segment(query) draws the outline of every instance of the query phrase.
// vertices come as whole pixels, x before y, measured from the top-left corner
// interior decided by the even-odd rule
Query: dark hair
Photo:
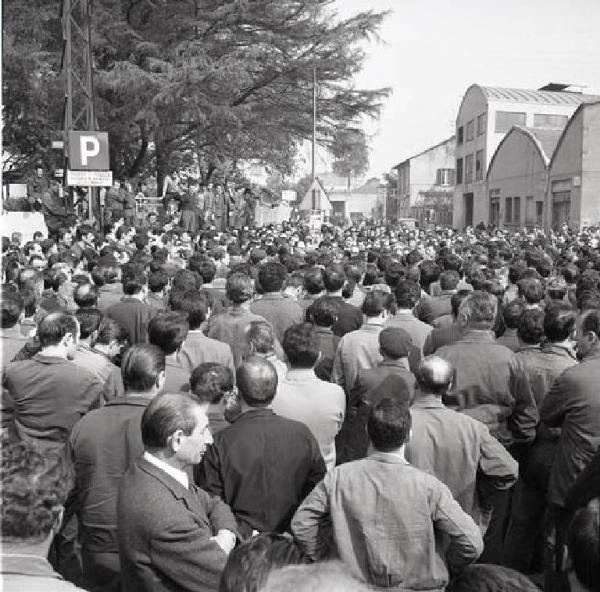
[[[319,342],[314,327],[311,323],[302,323],[291,326],[285,331],[282,344],[283,349],[290,364],[295,367],[306,368],[312,368],[319,358]]]
[[[260,592],[265,584],[270,573],[275,569],[289,565],[308,563],[308,561],[292,538],[278,533],[261,533],[233,549],[229,556],[220,580],[219,592]]]
[[[420,274],[420,285],[427,291],[431,283],[432,283],[438,280],[440,276],[440,269],[437,264],[433,261],[428,260],[424,260],[419,264]]]
[[[186,313],[190,330],[197,330],[206,319],[208,313],[209,303],[207,295],[194,289],[179,293],[177,298],[171,302],[173,309],[179,311]]]
[[[19,290],[19,296],[22,298],[24,311],[26,317],[32,317],[35,313],[37,308],[38,302],[38,296],[35,290],[31,288],[24,288]]]
[[[276,292],[282,290],[287,276],[287,270],[283,264],[275,262],[267,262],[260,266],[258,274],[258,282],[263,292]]]
[[[239,273],[233,273],[226,279],[226,293],[228,298],[235,304],[241,304],[251,299],[254,293],[253,281],[251,277],[245,274]]]
[[[398,284],[401,280],[405,278],[406,274],[406,270],[404,266],[399,262],[393,261],[387,267],[385,271],[385,281],[393,290]]]
[[[462,262],[459,256],[455,254],[449,253],[443,257],[442,262],[442,266],[445,271],[449,271],[452,270],[458,273],[459,277],[462,277],[463,274],[462,269]]]
[[[2,318],[2,329],[14,327],[17,323],[23,311],[23,301],[18,293],[11,294],[4,291],[1,298]]]
[[[570,306],[566,304],[558,304],[554,305],[548,305],[545,310],[544,319],[544,332],[547,339],[551,342],[560,342],[566,340],[574,331],[576,327],[577,317]]]
[[[374,290],[368,293],[367,293],[363,302],[361,309],[364,315],[368,317],[376,317],[390,308],[392,296],[391,295],[379,290]]]
[[[520,340],[528,344],[539,344],[541,341],[544,334],[544,313],[538,309],[528,309],[523,312],[520,317],[518,323],[517,334]]]
[[[28,442],[21,441],[10,444],[3,441],[0,463],[0,477],[2,485],[0,493],[1,499],[0,509],[2,517],[1,526],[2,538],[4,542],[15,541],[39,542],[47,538],[58,522],[61,510],[65,503],[73,482],[71,473],[63,455],[57,450],[43,450]]]
[[[411,424],[411,420],[410,411],[408,405],[399,401],[386,397],[377,402],[371,410],[367,425],[367,429],[369,437],[375,449],[384,452],[388,452],[399,448],[408,440]]]
[[[203,280],[203,283],[211,283],[213,280],[216,273],[216,267],[215,263],[208,259],[202,260],[200,263],[191,265],[192,260],[195,257],[192,257],[188,262],[189,268],[199,273]]]
[[[199,401],[214,404],[222,400],[223,396],[228,392],[232,390],[234,386],[234,376],[232,370],[224,365],[212,362],[199,364],[193,371],[190,378],[190,384],[191,392]]]
[[[518,327],[521,316],[525,310],[526,306],[523,300],[517,299],[511,301],[503,307],[502,313],[504,322],[507,328],[514,329]]]
[[[535,278],[523,278],[518,283],[518,290],[520,295],[525,299],[527,303],[534,304],[539,302],[544,298],[545,292],[544,287],[541,282],[541,281]]]
[[[584,316],[581,325],[581,329],[584,333],[591,332],[595,333],[600,338],[600,310],[591,310]]]
[[[53,345],[57,345],[68,333],[72,334],[75,339],[78,327],[77,322],[74,316],[63,312],[54,312],[47,315],[38,323],[37,336],[41,344],[42,348]]]
[[[86,235],[91,233],[95,235],[95,233],[94,229],[91,225],[85,224],[82,225],[76,228],[76,238],[79,242]]]
[[[157,381],[160,373],[164,371],[166,366],[165,355],[159,347],[149,344],[136,344],[127,349],[122,359],[121,366],[121,372],[124,386],[126,391],[135,392],[146,392],[150,391]]]
[[[252,321],[247,326],[245,330],[246,339],[254,346],[254,351],[257,353],[266,354],[274,351],[275,335],[272,327],[267,321]]]
[[[567,532],[567,546],[577,580],[589,591],[596,592],[600,590],[600,498],[595,498],[590,501],[587,506],[577,510],[572,519]]]
[[[442,290],[455,290],[460,280],[459,274],[453,270],[448,270],[441,273],[440,278],[440,286]]]
[[[325,287],[328,292],[336,292],[342,289],[346,281],[346,275],[344,271],[338,267],[332,266],[326,268],[323,273],[323,279]]]
[[[171,285],[173,290],[187,291],[201,288],[203,284],[202,276],[196,272],[187,269],[177,270],[173,277]]]
[[[167,272],[162,269],[151,272],[148,278],[148,285],[150,292],[154,293],[158,293],[164,289],[168,285],[169,281],[169,276]]]
[[[398,307],[406,309],[412,309],[419,301],[421,297],[421,289],[419,283],[409,280],[404,280],[399,282],[394,291],[396,302]]]
[[[497,565],[483,564],[474,564],[466,567],[458,573],[452,579],[447,587],[446,592],[539,592],[539,588],[525,575],[511,569]]]
[[[252,407],[263,407],[271,403],[277,391],[278,377],[275,367],[269,361],[262,357],[258,356],[249,356],[238,368],[236,374],[236,381],[241,396],[244,402]]]
[[[91,308],[80,308],[74,313],[79,323],[80,331],[80,338],[86,339],[95,331],[97,331],[100,325],[103,316],[99,309],[89,307]]]
[[[114,320],[109,317],[104,317],[100,323],[94,344],[108,345],[115,340],[120,343],[126,341],[129,335],[127,330]]]
[[[451,304],[452,314],[456,319],[461,304],[471,292],[470,290],[466,289],[463,289],[452,295],[450,300]]]
[[[140,293],[147,283],[147,278],[143,266],[135,263],[127,263],[122,266],[122,278],[121,280],[124,294],[129,295]]]
[[[149,321],[148,326],[148,339],[149,343],[156,345],[167,355],[175,353],[185,340],[189,329],[189,323],[183,314],[179,312],[161,312]]]
[[[74,288],[73,296],[75,303],[81,308],[92,308],[97,306],[98,296],[98,290],[94,284],[86,283],[84,284],[79,284]]]
[[[310,309],[310,317],[315,325],[321,327],[331,327],[337,320],[339,312],[340,304],[339,300],[331,297],[323,296],[311,304]]]
[[[324,282],[324,278],[322,269],[317,267],[313,267],[306,270],[304,277],[304,288],[307,292],[309,294],[313,295],[320,294],[323,290],[325,286]]]
[[[146,408],[142,416],[141,425],[142,442],[145,448],[152,450],[165,449],[168,445],[168,440],[176,431],[180,430],[187,436],[191,435],[196,427],[196,419],[193,412],[201,403],[191,395],[183,393],[170,394],[165,393],[154,398]]]

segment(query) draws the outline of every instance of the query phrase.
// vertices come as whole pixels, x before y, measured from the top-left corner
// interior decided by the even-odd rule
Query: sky
[[[393,93],[387,100],[378,121],[365,121],[365,129],[370,138],[370,176],[380,176],[405,159],[450,137],[454,132],[454,122],[465,90],[474,83],[490,86],[536,89],[549,82],[561,82],[585,86],[584,92],[600,94],[600,0],[335,0],[339,17],[347,17],[364,10],[391,11],[380,30],[380,41],[364,44],[367,56],[363,70],[355,82],[357,88],[391,87]]]

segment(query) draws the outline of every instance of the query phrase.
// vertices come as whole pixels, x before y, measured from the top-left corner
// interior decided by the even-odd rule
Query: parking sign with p
[[[89,170],[100,171],[109,169],[109,156],[108,133],[104,132],[86,131],[73,131],[69,133],[68,151],[69,165],[69,170]]]

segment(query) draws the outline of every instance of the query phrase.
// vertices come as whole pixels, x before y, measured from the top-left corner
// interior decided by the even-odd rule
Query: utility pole
[[[65,98],[63,124],[64,158],[63,167],[64,171],[63,175],[64,183],[67,182],[69,131],[92,131],[97,129],[94,108],[93,83],[93,68],[91,38],[91,0],[62,0],[61,16],[63,35],[63,49],[61,67],[64,78]],[[91,220],[95,209],[99,221],[99,208],[97,188],[88,187],[88,219]],[[68,203],[69,210],[73,208],[72,193]]]
[[[317,110],[317,70],[315,66],[313,69],[313,119],[312,142],[311,169],[311,174],[313,182],[315,179],[315,162],[316,144]]]

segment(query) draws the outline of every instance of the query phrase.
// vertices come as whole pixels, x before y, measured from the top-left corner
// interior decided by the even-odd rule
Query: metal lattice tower
[[[94,110],[93,85],[93,67],[91,41],[91,6],[92,0],[63,0],[61,14],[63,37],[63,48],[61,68],[64,78],[65,98],[63,124],[65,156],[64,163],[64,178],[66,184],[66,171],[68,167],[68,150],[69,132],[78,130],[91,131],[97,128]]]

